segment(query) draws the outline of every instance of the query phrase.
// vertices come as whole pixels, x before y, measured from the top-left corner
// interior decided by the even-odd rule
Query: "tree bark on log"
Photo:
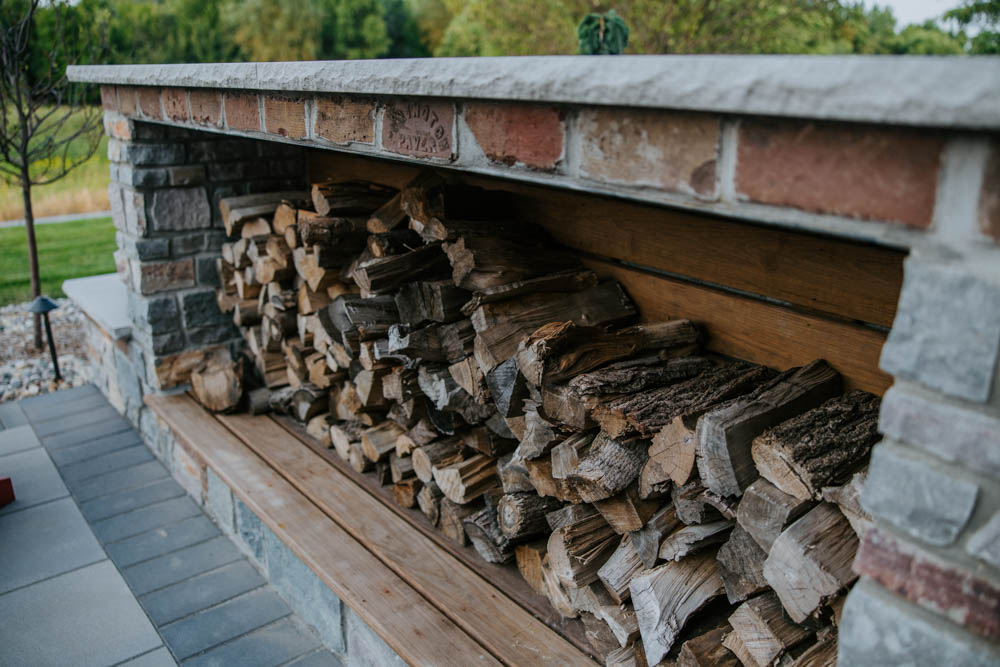
[[[535,494],[523,493],[505,494],[499,499],[497,508],[499,527],[505,536],[512,541],[522,541],[527,538],[548,532],[548,525],[545,518],[547,514],[562,507],[562,503],[555,499],[542,497]]]
[[[602,432],[595,439],[585,457],[565,479],[586,503],[606,499],[623,490],[636,480],[647,456],[647,442],[638,439],[628,440],[616,440]]]
[[[809,501],[802,501],[782,492],[765,479],[758,479],[744,493],[737,512],[737,518],[740,524],[754,540],[765,552],[769,552],[774,541],[784,529],[812,507],[813,503]]]
[[[768,584],[763,575],[763,564],[766,559],[767,554],[740,525],[736,523],[727,541],[719,550],[717,557],[720,575],[724,583],[728,600],[732,604],[741,602],[752,596],[769,588]]]

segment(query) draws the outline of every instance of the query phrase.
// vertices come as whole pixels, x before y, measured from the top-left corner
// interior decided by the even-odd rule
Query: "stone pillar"
[[[228,346],[235,349],[243,342],[235,325],[217,307],[214,290],[218,283],[215,262],[225,237],[217,206],[221,197],[254,192],[298,188],[305,186],[305,152],[299,147],[142,122],[108,111],[104,116],[112,165],[109,192],[118,245],[115,257],[117,270],[127,288],[133,337],[125,349],[116,350],[116,370],[127,395],[123,397],[127,416],[137,422],[143,393],[182,387],[207,350]]]

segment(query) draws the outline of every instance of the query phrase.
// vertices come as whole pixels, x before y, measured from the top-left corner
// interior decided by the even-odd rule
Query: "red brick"
[[[187,94],[186,90],[182,88],[163,88],[162,93],[163,107],[167,118],[176,122],[188,122]]]
[[[117,95],[114,87],[101,85],[100,88],[100,94],[103,109],[109,111],[117,111],[118,109]]]
[[[136,116],[138,106],[136,89],[132,87],[124,87],[120,86],[116,88],[119,105],[119,109],[122,114],[129,116]]]
[[[160,89],[151,87],[138,87],[137,94],[139,106],[142,113],[145,117],[153,119],[162,119]]]
[[[107,135],[114,138],[128,141],[132,139],[132,121],[124,118],[106,118],[104,122],[105,131]]]
[[[191,112],[191,120],[198,124],[218,127],[221,120],[222,96],[219,91],[198,89],[190,89],[188,93]]]
[[[899,223],[918,228],[926,228],[931,224],[935,199],[940,159],[944,138],[938,133],[908,129],[860,125],[748,119],[740,126],[736,182],[737,192],[751,201],[864,219]]]
[[[578,123],[581,139],[581,169],[586,176],[602,182],[638,186],[648,186],[670,191],[714,197],[717,190],[717,162],[720,128],[719,117],[708,114],[601,108],[581,111]]]
[[[542,106],[510,104],[470,103],[465,106],[463,114],[479,145],[490,160],[510,165],[519,163],[532,168],[549,170],[554,168],[563,154],[564,126],[560,112],[556,108]]]
[[[995,241],[1000,242],[1000,140],[993,140],[991,154],[985,170],[983,183],[979,201],[979,222],[983,233],[991,237]]]
[[[245,131],[261,131],[258,95],[225,93],[224,103],[226,122],[230,129]]]
[[[375,105],[373,101],[343,97],[320,97],[316,98],[317,112],[314,129],[314,135],[335,143],[374,143],[374,123]]]
[[[292,139],[303,139],[307,136],[305,116],[305,103],[304,99],[279,96],[266,96],[264,102],[265,129],[268,133],[282,136]]]
[[[994,641],[1000,639],[1000,588],[968,571],[945,562],[914,545],[898,540],[892,536],[875,528],[870,528],[865,534],[854,563],[854,571],[871,578],[884,587],[919,605],[945,616],[972,631]]]
[[[385,110],[383,118],[381,139],[384,149],[394,153],[424,158],[443,158],[450,159],[454,156],[453,143],[455,118],[454,107],[451,102],[413,100],[390,103]]]
[[[168,262],[153,262],[141,263],[139,281],[140,279],[139,291],[143,294],[149,294],[165,290],[189,287],[195,284],[193,259],[189,258],[184,260]]]

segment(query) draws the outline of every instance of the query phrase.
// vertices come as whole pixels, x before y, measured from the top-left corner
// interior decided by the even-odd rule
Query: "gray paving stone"
[[[118,667],[176,667],[177,663],[171,655],[168,649],[164,647],[160,648],[132,659],[117,666]]]
[[[163,625],[220,603],[265,585],[266,581],[245,558],[207,573],[185,580],[174,585],[145,595],[140,600],[150,617],[158,625]]]
[[[123,574],[137,596],[171,585],[188,578],[211,570],[240,559],[240,554],[234,546],[226,537],[220,536],[137,564],[123,569]]]
[[[0,403],[0,424],[5,429],[13,428],[30,424],[20,405],[16,402]]]
[[[55,464],[60,467],[83,461],[98,456],[130,447],[142,443],[141,437],[133,430],[126,430],[121,432],[89,441],[79,445],[49,450],[50,456]]]
[[[119,433],[132,430],[132,425],[124,418],[119,416],[115,419],[88,425],[69,431],[47,436],[40,436],[43,445],[50,450],[79,445],[100,438],[104,438]]]
[[[167,471],[159,461],[153,460],[131,467],[122,469],[87,479],[72,489],[74,496],[81,503],[95,498],[120,492],[129,489],[143,486],[168,476]]]
[[[120,418],[120,414],[110,404],[93,410],[88,410],[80,413],[54,418],[48,416],[41,420],[32,420],[36,432],[41,438],[74,430],[79,428]]]
[[[97,456],[87,460],[64,466],[59,470],[68,484],[80,483],[89,478],[149,461],[154,458],[149,449],[140,443],[132,447]]]
[[[20,405],[23,410],[33,409],[41,405],[49,405],[56,406],[66,401],[76,400],[81,397],[91,395],[100,395],[100,391],[92,384],[87,384],[82,386],[61,390],[57,392],[30,397],[21,400]]]
[[[135,510],[167,500],[185,495],[184,489],[170,478],[158,481],[146,486],[95,499],[81,504],[80,510],[90,523]]]
[[[160,646],[161,639],[113,565],[106,560],[0,596],[0,662],[7,665],[56,666],[112,665]]]
[[[37,422],[50,418],[60,418],[89,411],[109,405],[107,400],[100,392],[73,396],[69,399],[61,400],[57,402],[37,405],[29,405],[23,408],[23,412],[29,420]],[[59,392],[60,398],[63,392]]]
[[[66,498],[0,517],[0,593],[8,591],[103,560],[105,554],[72,499]]]
[[[123,568],[200,543],[220,535],[216,526],[206,516],[197,516],[154,529],[142,534],[105,546],[109,556],[119,567]]]
[[[20,511],[35,505],[70,495],[59,474],[43,448],[36,448],[25,451],[0,457],[0,475],[11,478],[16,499],[13,503],[0,508],[0,516]]]
[[[231,665],[239,665],[243,667],[271,667],[303,655],[320,647],[319,642],[302,622],[294,617],[289,617],[245,635],[184,662],[184,666],[199,667],[227,667]]]
[[[42,446],[29,423],[20,426],[8,427],[0,432],[0,456],[14,453]]]
[[[159,527],[164,527],[184,519],[201,515],[201,508],[185,495],[140,508],[93,523],[92,528],[99,540],[106,544],[114,543]]]
[[[296,659],[286,665],[289,667],[343,667],[343,664],[334,654],[327,650],[319,650]]]
[[[175,656],[182,661],[187,658],[256,629],[290,614],[291,610],[277,594],[267,589],[260,589],[162,628],[161,632],[165,642]]]

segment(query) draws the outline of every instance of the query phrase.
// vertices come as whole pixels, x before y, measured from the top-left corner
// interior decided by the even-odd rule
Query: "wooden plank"
[[[484,187],[512,191],[519,195],[515,202],[521,218],[540,224],[560,243],[575,250],[652,267],[656,269],[757,294],[851,320],[858,320],[888,327],[892,325],[902,279],[903,251],[779,228],[589,194],[526,184],[471,174],[461,174],[461,180]],[[323,153],[311,157],[311,174],[347,173],[401,187],[418,171],[418,167],[369,158]]]
[[[712,351],[780,369],[803,365],[817,358],[824,358],[844,376],[846,389],[861,389],[881,395],[891,383],[891,378],[877,368],[885,334],[869,328],[811,315],[718,290],[651,274],[603,261],[585,260],[585,264],[600,276],[617,278],[636,303],[643,319],[652,322],[685,317],[706,328],[708,335],[706,347]]]
[[[391,486],[382,486],[374,474],[359,473],[333,451],[309,436],[304,427],[288,417],[278,417],[271,415],[272,419],[292,436],[297,439],[371,495],[442,549],[450,553],[521,606],[584,652],[590,654],[593,648],[586,636],[583,624],[579,619],[563,618],[554,608],[548,598],[535,592],[524,579],[514,564],[495,564],[486,562],[471,545],[460,545],[432,525],[420,510],[403,508],[394,501]]]
[[[457,624],[504,662],[511,665],[534,664],[594,664],[587,656],[449,554],[422,535],[412,530],[401,518],[378,502],[371,502],[368,494],[286,433],[279,425],[269,419],[231,414],[217,419],[320,507],[344,529],[408,583],[431,600]]]
[[[161,418],[169,424],[176,437],[201,454],[207,464],[268,527],[320,577],[326,585],[409,664],[496,665],[502,664],[461,629],[308,500],[187,395],[146,396],[144,401]]]

